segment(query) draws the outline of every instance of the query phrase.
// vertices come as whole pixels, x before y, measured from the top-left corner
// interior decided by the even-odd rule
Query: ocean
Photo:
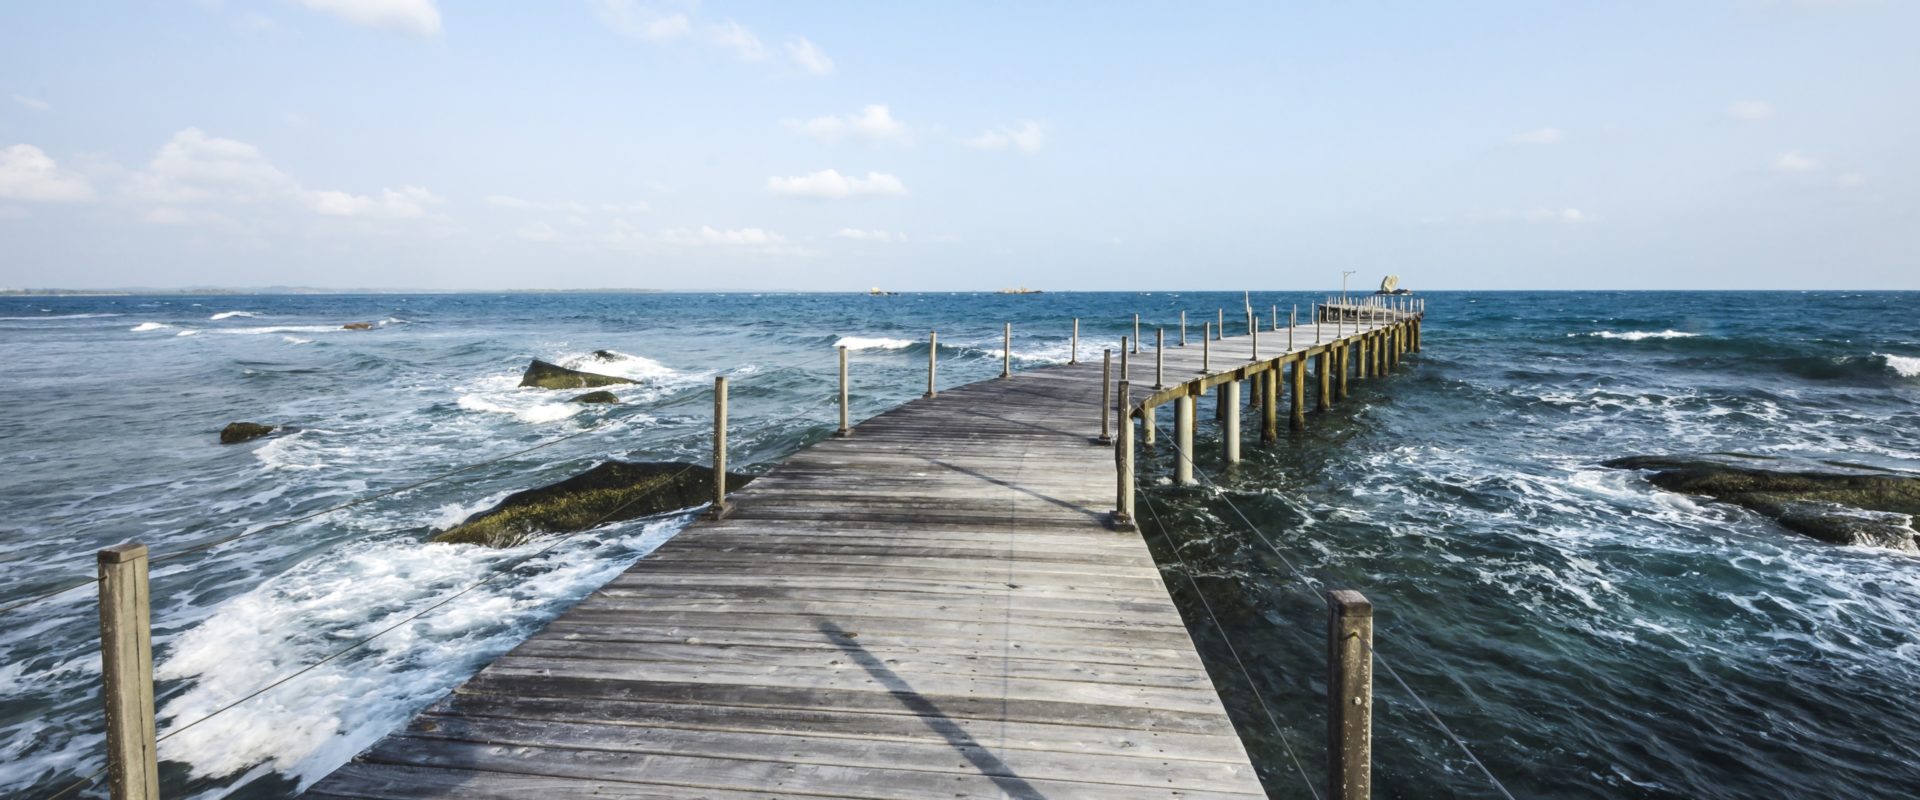
[[[1824,544],[1742,508],[1667,492],[1601,461],[1628,455],[1738,452],[1920,468],[1920,292],[1429,292],[1422,350],[1390,377],[1356,382],[1351,399],[1230,469],[1219,461],[1216,427],[1199,426],[1200,487],[1171,486],[1168,447],[1142,459],[1142,527],[1272,794],[1291,798],[1324,781],[1325,586],[1361,590],[1377,606],[1376,652],[1413,691],[1376,672],[1376,797],[1498,797],[1486,778],[1434,722],[1441,719],[1515,796],[1561,798],[1920,797],[1920,556],[1882,548]],[[509,294],[0,297],[0,342],[9,356],[0,385],[0,606],[11,606],[92,576],[94,550],[132,538],[152,547],[154,640],[165,796],[285,798],[351,757],[678,531],[686,515],[634,520],[507,550],[425,543],[425,538],[515,491],[558,480],[606,459],[705,461],[714,376],[730,377],[732,465],[757,472],[834,430],[836,344],[850,347],[855,420],[918,397],[924,389],[927,331],[939,330],[942,387],[997,375],[1003,322],[1012,322],[1015,370],[1066,362],[1072,319],[1081,319],[1081,358],[1115,346],[1139,312],[1147,329],[1238,314],[1239,291],[1035,294]],[[94,591],[87,585],[0,615],[0,796],[50,796],[103,765]],[[601,349],[616,355],[593,369],[636,379],[612,407],[565,403],[570,394],[515,386],[530,359],[577,363]],[[221,426],[241,420],[291,426],[291,433],[221,446]],[[1256,309],[1307,307],[1326,292],[1253,292]],[[69,796],[105,796],[99,781]]]

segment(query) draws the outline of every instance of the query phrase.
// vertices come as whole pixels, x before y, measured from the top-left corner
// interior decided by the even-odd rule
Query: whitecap
[[[194,329],[180,330],[176,335],[178,337],[192,336],[197,334],[201,331]]]
[[[677,371],[649,358],[611,350],[602,350],[589,353],[564,356],[556,363],[566,368],[625,378],[641,382],[656,381],[680,375]]]
[[[1629,331],[1625,332],[1605,331],[1600,331],[1584,334],[1585,336],[1630,341],[1639,341],[1649,339],[1667,339],[1690,338],[1698,337],[1700,334],[1669,329],[1662,331]],[[1568,334],[1569,338],[1583,334]]]
[[[296,333],[312,333],[335,332],[345,330],[339,326],[327,325],[290,325],[288,326],[270,326],[222,329],[216,329],[218,333],[240,335],[254,335]]]
[[[143,322],[130,329],[133,332],[147,332],[171,328],[172,326],[168,324],[156,322]]]
[[[843,336],[835,343],[835,347],[844,347],[851,351],[882,349],[888,350],[907,348],[917,343],[913,340],[879,337]]]
[[[118,317],[124,315],[116,313],[81,313],[79,314],[30,316],[12,316],[0,317],[0,321],[27,321],[50,320],[77,319]]]
[[[249,318],[257,317],[258,313],[247,311],[241,311],[236,310],[216,313],[210,316],[209,319],[215,321],[238,317]]]
[[[1876,357],[1882,359],[1886,366],[1900,376],[1906,378],[1913,378],[1920,377],[1920,357],[1900,356],[1890,354],[1874,353]]]
[[[462,409],[481,412],[510,414],[522,421],[535,424],[556,421],[573,416],[585,410],[587,405],[569,402],[549,402],[517,407],[496,402],[479,395],[466,395],[458,398],[457,405]]]
[[[297,345],[311,343],[315,340],[302,338],[291,336],[282,336],[283,340],[290,344]]]

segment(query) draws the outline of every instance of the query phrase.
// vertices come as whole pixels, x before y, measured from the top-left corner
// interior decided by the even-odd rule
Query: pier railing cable
[[[1369,643],[1362,641],[1369,653],[1414,701],[1427,717],[1466,757],[1504,798],[1514,800],[1514,796],[1466,743],[1399,674],[1388,660]],[[1195,466],[1194,470],[1207,484],[1220,491],[1220,496],[1252,533],[1274,553],[1300,583],[1307,586],[1324,587],[1327,583],[1304,572],[1245,514],[1227,493],[1227,489],[1206,472]],[[1194,461],[1192,455],[1180,449],[1176,443],[1168,442],[1176,457],[1186,459],[1191,465]],[[1323,592],[1308,594],[1323,604],[1328,603]]]
[[[1320,793],[1296,754],[1288,735],[1289,729],[1281,724],[1275,712],[1267,702],[1234,644],[1231,636],[1219,619],[1199,586],[1192,567],[1180,549],[1180,543],[1173,540],[1170,529],[1163,524],[1151,499],[1143,494],[1149,513],[1155,524],[1167,538],[1169,549],[1173,551],[1192,590],[1198,599],[1247,684],[1248,690],[1254,697],[1280,741],[1289,760],[1314,799],[1320,800]]]

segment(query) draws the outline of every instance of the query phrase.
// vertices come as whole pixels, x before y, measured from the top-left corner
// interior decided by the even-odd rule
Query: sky
[[[1413,289],[1920,288],[1920,8],[1897,0],[1690,0],[1686,2],[818,3],[555,0],[540,3],[431,0],[137,0],[119,3],[9,3],[0,9],[0,287],[288,286],[445,289],[888,290],[1320,290],[1393,272]]]

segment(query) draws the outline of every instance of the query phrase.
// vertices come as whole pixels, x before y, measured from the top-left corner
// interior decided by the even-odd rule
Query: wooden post
[[[1078,364],[1077,359],[1080,320],[1074,317],[1072,326],[1071,341],[1070,365]]]
[[[1187,345],[1187,328],[1186,311],[1182,310],[1180,313],[1179,338],[1179,346],[1183,348]]]
[[[1366,800],[1370,797],[1371,745],[1373,606],[1361,593],[1349,590],[1329,591],[1328,664],[1329,713],[1328,724],[1328,799],[1333,800]]]
[[[1011,376],[1010,368],[1011,364],[1011,324],[1009,322],[1004,324],[1003,345],[1003,367],[1000,378],[1007,379]]]
[[[1175,401],[1175,421],[1176,461],[1175,484],[1182,486],[1194,485],[1192,452],[1193,444],[1193,432],[1195,424],[1194,399],[1190,393],[1184,392]]]
[[[1363,379],[1369,377],[1368,353],[1368,341],[1365,334],[1356,336],[1356,346],[1358,353],[1358,360],[1355,371],[1356,378]]]
[[[1249,325],[1250,343],[1250,361],[1258,361],[1259,343],[1257,326]]]
[[[1163,372],[1164,364],[1164,328],[1156,328],[1155,364],[1155,389],[1164,388]]]
[[[1350,343],[1343,341],[1339,346],[1336,367],[1338,377],[1336,399],[1345,400],[1348,396],[1348,375],[1351,358]]]
[[[1205,375],[1210,372],[1210,343],[1212,339],[1212,323],[1205,323],[1203,330],[1203,363],[1200,372]]]
[[[1129,359],[1129,337],[1123,336],[1121,340],[1120,380],[1124,382],[1130,380]]]
[[[1320,344],[1323,340],[1322,331],[1321,316],[1317,305],[1312,309],[1315,325],[1315,344]]]
[[[1218,339],[1224,340],[1224,309],[1217,309],[1217,318],[1215,328],[1215,334]]]
[[[1148,449],[1154,449],[1157,443],[1157,431],[1156,406],[1143,403],[1139,410],[1142,424],[1141,433],[1141,447]]]
[[[104,710],[107,733],[108,786],[112,800],[158,800],[156,732],[152,672],[148,547],[142,544],[126,542],[97,552]]]
[[[840,422],[836,435],[843,438],[851,435],[850,422],[849,393],[849,376],[848,349],[845,345],[838,348]]]
[[[1134,528],[1133,424],[1130,399],[1130,385],[1123,379],[1118,385],[1119,411],[1117,437],[1115,448],[1117,497],[1115,509],[1110,517],[1114,528],[1125,530]]]
[[[936,396],[937,348],[937,331],[932,331],[929,336],[929,359],[928,364],[927,387],[924,397],[931,398]]]
[[[1271,320],[1272,330],[1277,331],[1281,328],[1278,323],[1277,304],[1271,306]]]
[[[1281,375],[1279,362],[1275,361],[1261,374],[1265,377],[1261,384],[1261,404],[1262,408],[1261,441],[1265,443],[1275,442],[1278,438],[1278,412]]]
[[[1132,349],[1133,353],[1137,354],[1140,340],[1140,318],[1139,314],[1133,314],[1133,344]]]
[[[1291,400],[1290,428],[1295,431],[1304,430],[1305,426],[1305,382],[1306,360],[1304,356],[1300,356],[1292,363]]]
[[[1113,408],[1112,389],[1112,358],[1113,352],[1111,348],[1103,350],[1101,413],[1100,417],[1101,425],[1098,443],[1104,445],[1109,445],[1113,442],[1110,430],[1110,416]]]
[[[1322,411],[1328,410],[1332,407],[1331,386],[1331,375],[1329,371],[1333,357],[1331,350],[1324,350],[1317,357],[1316,369],[1318,383],[1317,410]]]
[[[727,479],[727,428],[728,406],[728,379],[724,376],[716,376],[714,387],[713,481],[714,492],[711,506],[707,513],[707,518],[714,520],[724,519],[731,510],[726,503]]]
[[[1227,411],[1224,415],[1225,427],[1223,433],[1223,457],[1226,463],[1232,464],[1240,462],[1240,381],[1232,380],[1221,384],[1222,398],[1218,405]]]
[[[1288,331],[1288,344],[1287,349],[1290,353],[1295,348],[1294,337],[1294,332],[1298,329],[1297,312],[1297,303],[1291,308]]]
[[[1215,386],[1215,417],[1218,422],[1224,423],[1230,412],[1238,414],[1237,402],[1228,404],[1225,383]]]

